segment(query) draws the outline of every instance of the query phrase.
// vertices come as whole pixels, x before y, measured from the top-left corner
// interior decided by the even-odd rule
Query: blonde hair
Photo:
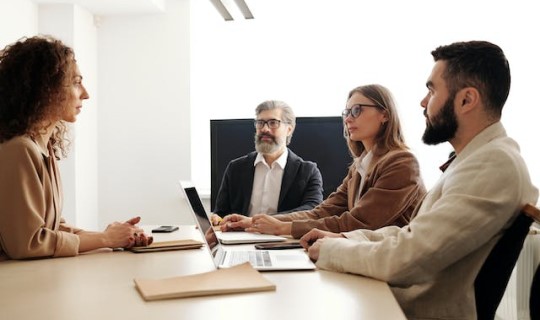
[[[384,86],[376,84],[371,84],[354,88],[349,93],[348,100],[356,93],[363,95],[376,105],[378,106],[378,109],[385,113],[388,119],[381,127],[375,138],[375,144],[372,153],[375,158],[381,157],[390,151],[402,149],[408,149],[404,139],[395,103],[391,92]],[[344,124],[344,135],[351,153],[354,158],[359,157],[365,151],[365,147],[361,141],[354,141],[350,139],[346,126]]]

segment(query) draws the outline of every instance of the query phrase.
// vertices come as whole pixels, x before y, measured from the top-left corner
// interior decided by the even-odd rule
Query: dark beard
[[[426,128],[422,137],[423,143],[430,145],[435,145],[443,142],[447,142],[455,136],[458,126],[457,119],[454,112],[453,107],[454,95],[453,97],[449,97],[442,108],[437,115],[435,115],[430,121],[427,117]]]

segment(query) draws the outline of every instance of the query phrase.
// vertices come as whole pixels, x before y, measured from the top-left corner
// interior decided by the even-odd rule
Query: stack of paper
[[[136,287],[144,300],[148,301],[164,299],[189,297],[224,294],[249,292],[268,291],[275,291],[276,287],[264,277],[248,263],[244,263],[233,267],[199,274],[154,280],[144,279],[134,279]]]

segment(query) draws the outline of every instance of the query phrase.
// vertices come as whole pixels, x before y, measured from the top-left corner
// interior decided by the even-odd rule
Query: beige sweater
[[[62,189],[58,167],[51,149],[43,151],[31,138],[24,136],[19,136],[0,144],[0,260],[8,258],[15,259],[46,257],[72,256],[77,255],[79,246],[79,237],[75,234],[82,230],[67,226],[61,216],[62,208]]]

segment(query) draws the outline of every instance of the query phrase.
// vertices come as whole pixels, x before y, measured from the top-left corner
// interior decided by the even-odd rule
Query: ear
[[[389,121],[388,113],[387,111],[383,111],[382,114],[383,116],[381,120],[381,124],[384,124]]]
[[[458,107],[457,112],[463,113],[467,113],[479,107],[480,103],[480,95],[477,89],[473,87],[467,87],[458,91],[456,95],[456,100]]]
[[[295,129],[291,126],[293,125],[288,125],[287,132],[287,137],[292,135],[294,130]]]

